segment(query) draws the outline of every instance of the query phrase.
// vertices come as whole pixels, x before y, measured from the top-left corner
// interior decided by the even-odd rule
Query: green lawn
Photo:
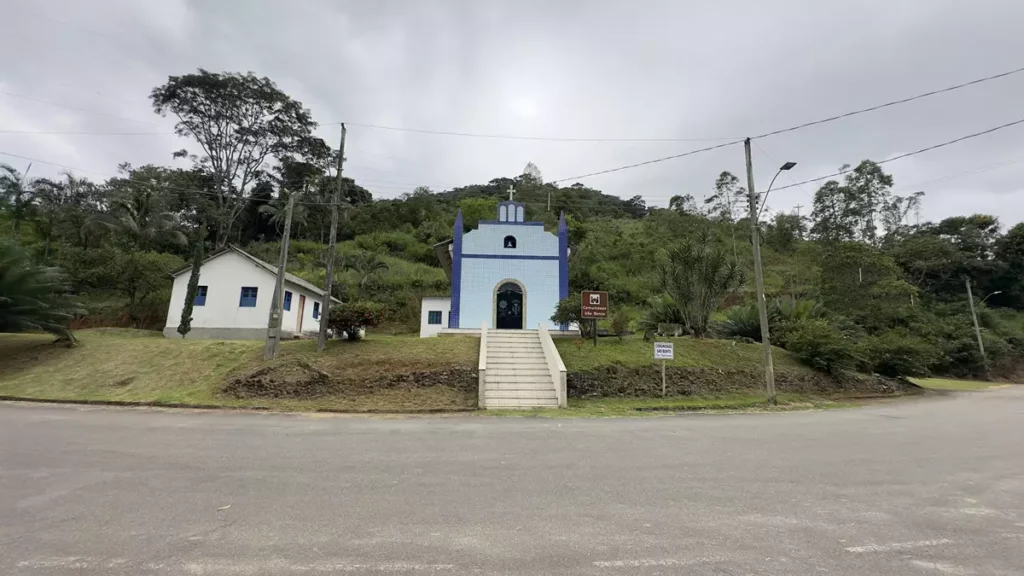
[[[235,399],[220,393],[221,387],[231,377],[262,366],[263,341],[178,340],[164,338],[160,333],[122,329],[95,329],[75,332],[81,344],[72,349],[51,345],[51,336],[0,334],[0,395],[65,400],[99,400],[220,405],[240,407],[265,407],[282,410],[320,410],[387,411],[462,409],[475,406],[476,395],[441,386],[382,390],[378,392],[311,399]],[[475,369],[480,340],[469,338],[419,338],[372,335],[360,342],[331,341],[323,355],[315,352],[315,341],[283,342],[276,364],[302,360],[340,380],[351,382],[371,376],[423,372],[456,368]]]
[[[554,339],[568,371],[585,371],[609,365],[636,366],[647,366],[653,364],[653,342],[646,342],[640,334],[622,338],[599,338],[596,348],[591,340]],[[760,344],[747,344],[730,340],[700,339],[689,337],[674,338],[656,338],[657,341],[665,341],[674,343],[674,360],[668,362],[668,366],[689,367],[707,367],[752,368],[761,369],[763,349]],[[797,359],[783,349],[773,347],[773,361],[776,368],[809,371]]]
[[[997,385],[996,383],[979,381],[962,380],[931,378],[910,378],[914,383],[924,388],[936,390],[948,390],[959,391],[982,390]]]

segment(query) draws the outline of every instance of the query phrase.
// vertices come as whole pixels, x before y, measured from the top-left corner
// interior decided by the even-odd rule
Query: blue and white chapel
[[[564,213],[560,215],[557,234],[545,231],[543,223],[525,221],[525,204],[513,200],[513,193],[510,189],[510,200],[498,203],[497,220],[479,222],[477,229],[464,233],[462,211],[458,212],[453,229],[453,238],[448,249],[450,254],[451,298],[424,298],[421,326],[421,336],[437,334],[442,328],[478,330],[482,327],[513,330],[522,329],[537,329],[540,323],[552,327],[551,317],[560,299],[567,298],[569,289],[568,266],[568,234]]]

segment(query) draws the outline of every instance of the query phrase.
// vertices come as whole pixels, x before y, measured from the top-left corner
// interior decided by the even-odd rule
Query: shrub
[[[812,319],[795,322],[787,332],[787,349],[795,354],[801,362],[816,370],[835,374],[847,370],[854,369],[861,359],[857,344],[825,320],[819,319]]]
[[[941,354],[935,344],[931,343],[904,330],[889,330],[877,336],[870,338],[867,345],[867,361],[874,372],[889,376],[923,376],[929,374],[929,367],[939,360]]]
[[[671,296],[665,295],[652,297],[648,302],[649,306],[645,311],[639,323],[639,328],[643,330],[659,330],[659,325],[666,324],[683,324],[683,317],[682,312]]]
[[[581,299],[580,294],[575,293],[559,301],[553,314],[549,319],[554,323],[558,325],[567,324],[576,324],[579,328],[581,334],[581,338],[587,338],[592,337],[592,320],[581,320]]]
[[[724,312],[726,320],[719,322],[716,326],[717,331],[724,336],[736,338],[746,338],[760,342],[761,338],[759,311],[755,303],[750,303],[731,307]],[[768,309],[769,317],[769,325],[770,329],[774,328],[773,316],[775,312],[774,307]]]
[[[613,333],[621,339],[623,335],[627,332],[629,328],[630,318],[629,314],[624,310],[619,310],[613,314],[611,320],[611,329]]]
[[[349,340],[358,340],[362,329],[377,325],[382,319],[381,307],[377,303],[361,301],[356,301],[345,303],[332,307],[328,321],[328,326],[337,336],[344,332]]]

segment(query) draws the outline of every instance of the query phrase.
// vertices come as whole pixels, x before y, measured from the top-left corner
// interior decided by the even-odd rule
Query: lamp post
[[[990,377],[987,357],[985,353],[984,347],[972,294],[970,279],[965,277],[965,281],[972,319],[980,354],[983,360],[983,365],[986,373],[986,377]],[[980,301],[983,305],[986,299],[993,295],[999,294],[1003,291],[995,291],[986,296]]]
[[[788,171],[795,167],[798,163],[790,161],[784,163],[778,170],[772,179],[769,186],[766,191],[760,208],[758,211],[758,218],[763,210],[767,200],[768,195],[775,181],[780,174],[784,171]]]
[[[774,370],[765,297],[760,245],[759,216],[752,163],[751,144],[751,138],[745,138],[744,147],[748,189],[749,214],[751,230],[751,240],[753,249],[756,295],[759,317],[766,385],[769,403],[775,406],[777,402],[775,388]],[[786,162],[773,178],[768,191],[780,172],[789,170],[795,166],[796,162]],[[768,193],[764,195],[766,201]]]

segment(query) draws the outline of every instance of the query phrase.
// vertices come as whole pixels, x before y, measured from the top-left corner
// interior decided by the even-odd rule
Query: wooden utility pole
[[[342,179],[346,135],[347,131],[344,123],[341,123],[341,134],[339,152],[337,164],[337,181],[331,207],[331,220],[329,242],[326,265],[326,275],[324,293],[321,309],[322,313],[320,318],[317,351],[322,352],[326,346],[328,323],[331,307],[331,296],[333,285],[334,262],[335,256],[339,205],[341,201],[341,193],[343,186],[343,177]]]
[[[753,173],[750,137],[744,141],[749,200],[749,213],[754,259],[754,265],[757,303],[760,323],[766,382],[769,401],[772,405],[776,405],[776,398],[773,361],[769,334],[769,330],[765,296],[760,244],[759,226],[757,214],[758,210],[758,204]]]
[[[987,378],[989,374],[989,370],[987,358],[985,352],[979,324],[973,300],[972,290],[969,278],[965,277],[965,281],[970,308],[974,329],[976,335],[978,347],[983,360],[983,364]]]
[[[286,215],[275,287],[271,303],[265,349],[265,360],[271,360],[275,358],[279,348],[281,333],[283,286],[288,255],[290,231],[296,193],[292,193],[289,198],[286,210]]]

